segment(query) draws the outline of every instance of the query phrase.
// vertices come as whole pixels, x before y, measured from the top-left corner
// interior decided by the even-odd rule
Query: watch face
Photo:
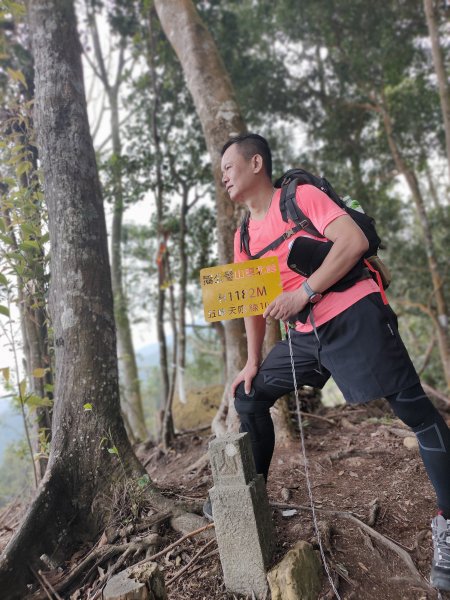
[[[310,295],[309,301],[314,304],[315,303],[319,302],[322,298],[322,294],[320,293],[314,293],[311,297]]]

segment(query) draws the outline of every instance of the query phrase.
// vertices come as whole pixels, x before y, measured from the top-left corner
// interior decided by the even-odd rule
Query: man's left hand
[[[302,287],[296,290],[284,292],[268,305],[263,315],[264,318],[272,317],[272,318],[281,320],[287,322],[291,317],[295,317],[306,305],[308,303],[309,299]]]

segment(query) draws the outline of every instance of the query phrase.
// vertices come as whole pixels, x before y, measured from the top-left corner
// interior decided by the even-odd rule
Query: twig
[[[404,562],[418,584],[428,589],[432,588],[428,582],[420,573],[417,569],[408,553],[400,547],[397,543],[392,541],[385,536],[381,534],[349,512],[347,511],[337,511],[328,509],[316,508],[314,510],[350,520],[362,528],[374,538],[385,545],[400,557]],[[299,505],[291,505],[279,503],[271,503],[271,505],[278,508],[303,510],[312,511],[311,507]]]
[[[200,472],[209,465],[209,457],[208,453],[206,453],[201,456],[198,460],[186,467],[185,471],[189,473],[190,471],[197,470]]]
[[[115,542],[119,537],[123,538],[130,535],[138,533],[145,530],[166,520],[173,516],[173,512],[167,512],[163,513],[157,513],[148,518],[147,520],[137,525],[134,525],[122,528],[115,532],[115,534],[108,540],[110,544],[111,543]]]
[[[37,580],[40,586],[44,591],[49,600],[53,600],[51,595],[50,595],[44,580],[40,577],[38,573],[30,566],[30,569]]]
[[[38,570],[38,574],[42,579],[45,584],[50,590],[57,600],[63,600],[62,598],[57,592],[52,585],[45,576],[43,572],[40,570]]]
[[[25,489],[24,487],[22,490],[2,513],[0,516],[0,527],[6,518],[13,509],[17,507],[17,501],[23,496]]]
[[[95,568],[105,561],[125,552],[129,549],[137,548],[141,548],[143,541],[141,540],[139,544],[133,542],[116,545],[112,544],[100,547],[88,553],[88,555],[61,581],[55,586],[56,590],[60,591],[71,585],[78,577],[82,575],[87,567],[93,562],[94,563],[88,570],[84,577],[84,581]],[[157,540],[151,540],[152,535],[147,537],[148,541],[147,546],[151,546]],[[154,534],[155,538],[159,538],[158,534]]]
[[[300,411],[301,415],[307,418],[314,418],[312,419],[320,420],[332,425],[336,425],[336,423],[330,419],[313,413],[303,412],[305,411]],[[293,414],[297,414],[297,411],[289,411]]]
[[[361,456],[361,457],[374,455],[375,454],[384,454],[388,453],[389,454],[393,452],[389,449],[383,448],[377,448],[370,450],[363,450],[355,448],[351,448],[347,450],[342,450],[329,455],[327,456],[331,460],[339,460],[347,457],[348,456]]]
[[[171,579],[167,581],[167,586],[174,582],[179,577],[193,564],[195,563],[202,553],[216,541],[214,537],[202,547],[187,564],[174,575]]]
[[[190,434],[193,434],[207,430],[211,428],[211,424],[207,424],[209,425],[205,425],[191,429],[183,430],[177,432],[176,436],[179,437]]]
[[[426,390],[427,394],[429,394],[441,400],[448,406],[450,406],[450,398],[443,393],[427,384],[422,381],[421,384],[425,392]]]
[[[161,551],[135,564],[134,566],[140,566],[161,556],[180,544],[187,539],[214,527],[214,522],[209,524],[191,532],[186,534],[170,545],[166,547]]]

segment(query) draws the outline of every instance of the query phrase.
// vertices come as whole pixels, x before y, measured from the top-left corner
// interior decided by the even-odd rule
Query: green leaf
[[[19,165],[16,170],[16,173],[19,178],[22,174],[27,173],[32,169],[32,163],[28,161],[24,161],[19,164]]]
[[[27,250],[33,250],[40,249],[40,246],[38,242],[34,240],[26,240],[21,243],[19,247],[22,249]]]
[[[26,391],[27,383],[25,379],[21,381],[19,385],[20,396],[23,400],[24,399]]]
[[[10,368],[8,367],[4,367],[0,369],[0,370],[5,381],[8,382],[9,382],[10,378]]]
[[[8,286],[8,280],[4,274],[2,273],[0,273],[0,285]]]
[[[54,390],[54,385],[50,384],[45,384],[44,387],[44,391],[52,393]]]
[[[91,403],[87,403],[83,405],[83,409],[86,411],[92,411],[93,409],[93,405]]]
[[[4,233],[6,233],[6,224],[4,218],[1,218],[0,216],[0,230]]]
[[[8,235],[0,234],[0,240],[4,242],[4,243],[9,245],[13,245],[14,242],[13,241]]]
[[[8,75],[13,79],[13,80],[18,81],[23,84],[24,87],[27,88],[27,86],[24,74],[20,71],[11,69],[12,68],[7,68]]]
[[[41,397],[37,395],[31,394],[25,398],[25,403],[29,408],[48,407],[53,406],[53,401],[46,397]]]
[[[20,225],[22,232],[29,236],[35,236],[37,232],[36,231],[36,227],[32,226],[31,224],[26,222],[21,222]]]
[[[114,446],[110,448],[108,448],[108,451],[110,454],[114,454],[118,456],[119,454],[118,449]]]
[[[38,378],[43,378],[48,370],[49,369],[43,368],[37,368],[33,370],[33,377]]]
[[[2,314],[8,317],[10,317],[10,312],[8,308],[4,306],[0,305],[0,314]]]
[[[143,488],[150,484],[150,477],[148,474],[144,474],[143,476],[139,478],[137,482],[140,487]]]

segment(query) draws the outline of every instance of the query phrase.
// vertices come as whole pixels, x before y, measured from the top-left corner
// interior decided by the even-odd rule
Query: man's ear
[[[252,158],[252,163],[253,171],[255,174],[260,172],[263,168],[263,160],[261,155],[259,154],[255,154]]]

